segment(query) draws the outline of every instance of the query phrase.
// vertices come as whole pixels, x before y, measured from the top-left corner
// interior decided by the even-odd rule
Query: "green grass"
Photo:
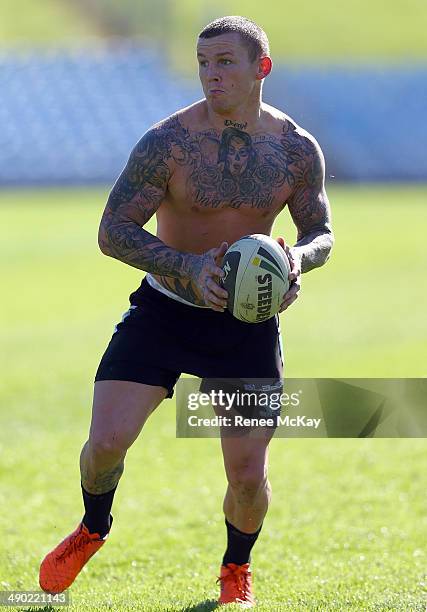
[[[0,400],[0,589],[37,589],[37,570],[42,555],[77,524],[82,512],[79,485],[78,456],[88,430],[93,374],[116,321],[127,306],[127,295],[138,284],[141,273],[102,256],[96,249],[96,232],[106,193],[100,189],[0,192],[1,254],[3,289],[0,338],[2,353]],[[371,610],[425,610],[427,598],[426,547],[427,512],[424,440],[276,440],[271,445],[271,476],[274,500],[253,558],[259,610]],[[305,275],[300,300],[282,315],[288,376],[425,376],[426,319],[425,314],[425,212],[426,188],[330,188],[337,242],[333,257],[324,269]],[[114,505],[115,524],[111,539],[72,586],[72,610],[211,610],[217,594],[215,580],[225,541],[221,503],[225,482],[218,440],[177,440],[174,436],[174,402],[167,401],[158,409],[129,453],[125,472]],[[286,214],[274,230],[292,241],[294,232]]]
[[[322,270],[304,276],[300,303],[281,317],[286,344],[288,348],[289,376],[328,376],[333,371],[335,376],[374,377],[406,377],[427,375],[426,353],[427,321],[425,314],[427,287],[425,276],[427,261],[424,238],[427,227],[425,211],[426,188],[387,187],[379,187],[329,190],[333,211],[333,222],[336,235],[336,245],[331,259]],[[285,236],[295,239],[293,229],[284,229]],[[290,221],[285,227],[291,228]]]
[[[182,0],[178,3],[166,0],[151,0],[140,4],[132,0],[124,0],[121,4],[123,14],[131,15],[131,31],[140,35],[150,34],[158,38],[161,45],[167,48],[174,67],[189,72],[195,72],[195,43],[198,32],[212,19],[225,15],[243,15],[252,19],[261,25],[269,37],[273,59],[282,62],[299,63],[304,62],[324,64],[330,62],[360,63],[373,62],[378,64],[403,63],[410,61],[426,62],[427,54],[427,39],[424,25],[427,20],[427,4],[421,0],[354,0],[343,3],[338,0],[289,2],[285,3],[279,0],[263,3],[256,0],[219,0],[203,3],[196,0]],[[118,8],[114,0],[99,0],[103,5]]]
[[[0,43],[1,47],[12,44],[31,45],[36,45],[72,43],[77,45],[82,37],[88,37],[99,33],[90,20],[85,18],[82,12],[70,2],[62,0],[18,0],[0,0]]]
[[[273,54],[282,60],[319,62],[332,61],[373,61],[377,62],[404,61],[410,57],[425,61],[427,54],[427,43],[422,24],[427,18],[427,4],[421,0],[351,0],[344,3],[337,0],[327,0],[323,3],[312,0],[284,4],[278,0],[268,3],[268,11],[265,5],[256,0],[224,0],[225,14],[242,14],[254,20],[264,28],[269,37]]]
[[[313,0],[285,4],[278,0],[262,3],[256,0],[219,0],[203,3],[198,0],[182,0],[178,3],[171,0],[147,0],[141,3],[134,0],[94,0],[99,12],[110,16],[108,20],[113,28],[114,19],[128,20],[130,32],[136,36],[153,37],[167,50],[174,66],[180,70],[193,73],[195,68],[194,49],[197,32],[213,18],[229,14],[242,14],[257,21],[266,31],[270,39],[273,58],[278,61],[319,63],[332,62],[371,62],[382,63],[416,61],[425,62],[427,55],[427,39],[424,25],[427,20],[427,3],[422,0],[353,0],[343,3],[338,0],[320,2]],[[1,0],[0,5],[0,32],[2,43],[46,43],[67,41],[79,44],[81,38],[97,32],[92,18],[72,2],[64,0]]]

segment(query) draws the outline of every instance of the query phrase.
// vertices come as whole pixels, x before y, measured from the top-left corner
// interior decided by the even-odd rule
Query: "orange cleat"
[[[220,597],[218,602],[220,605],[232,603],[240,604],[244,608],[250,608],[255,606],[255,601],[252,590],[252,577],[248,562],[242,565],[238,565],[230,562],[227,566],[221,565],[221,574],[217,581],[221,583],[221,590]]]
[[[67,589],[73,582],[83,567],[87,562],[99,549],[106,541],[108,534],[101,540],[99,533],[90,533],[85,525],[81,522],[78,527],[44,558],[40,566],[39,581],[40,586],[44,591],[52,593],[59,593]]]

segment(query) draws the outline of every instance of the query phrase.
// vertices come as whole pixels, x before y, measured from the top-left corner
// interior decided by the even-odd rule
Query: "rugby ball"
[[[290,287],[288,277],[290,270],[289,261],[282,247],[269,236],[261,234],[253,234],[240,239],[230,246],[223,257],[222,268],[225,276],[221,279],[221,284],[228,293],[227,308],[231,314],[240,320],[249,323],[257,323],[268,320],[279,312],[283,297]]]

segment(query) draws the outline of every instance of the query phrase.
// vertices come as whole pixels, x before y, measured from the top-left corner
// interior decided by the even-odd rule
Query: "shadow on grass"
[[[217,600],[205,600],[205,601],[192,606],[187,607],[182,609],[182,612],[209,612],[217,608],[218,604]]]

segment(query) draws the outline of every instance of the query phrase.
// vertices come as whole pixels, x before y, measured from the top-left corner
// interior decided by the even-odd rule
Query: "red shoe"
[[[87,562],[99,549],[106,541],[108,534],[101,539],[99,533],[90,533],[85,525],[81,522],[76,529],[51,551],[46,556],[43,560],[40,567],[39,582],[40,586],[44,591],[54,593],[59,593],[67,589],[73,582],[83,567]]]
[[[221,590],[220,597],[218,601],[220,605],[231,603],[237,603],[246,608],[250,608],[255,606],[255,601],[252,590],[252,577],[248,562],[242,565],[238,565],[230,562],[227,566],[221,565],[221,574],[217,581],[221,583]]]

